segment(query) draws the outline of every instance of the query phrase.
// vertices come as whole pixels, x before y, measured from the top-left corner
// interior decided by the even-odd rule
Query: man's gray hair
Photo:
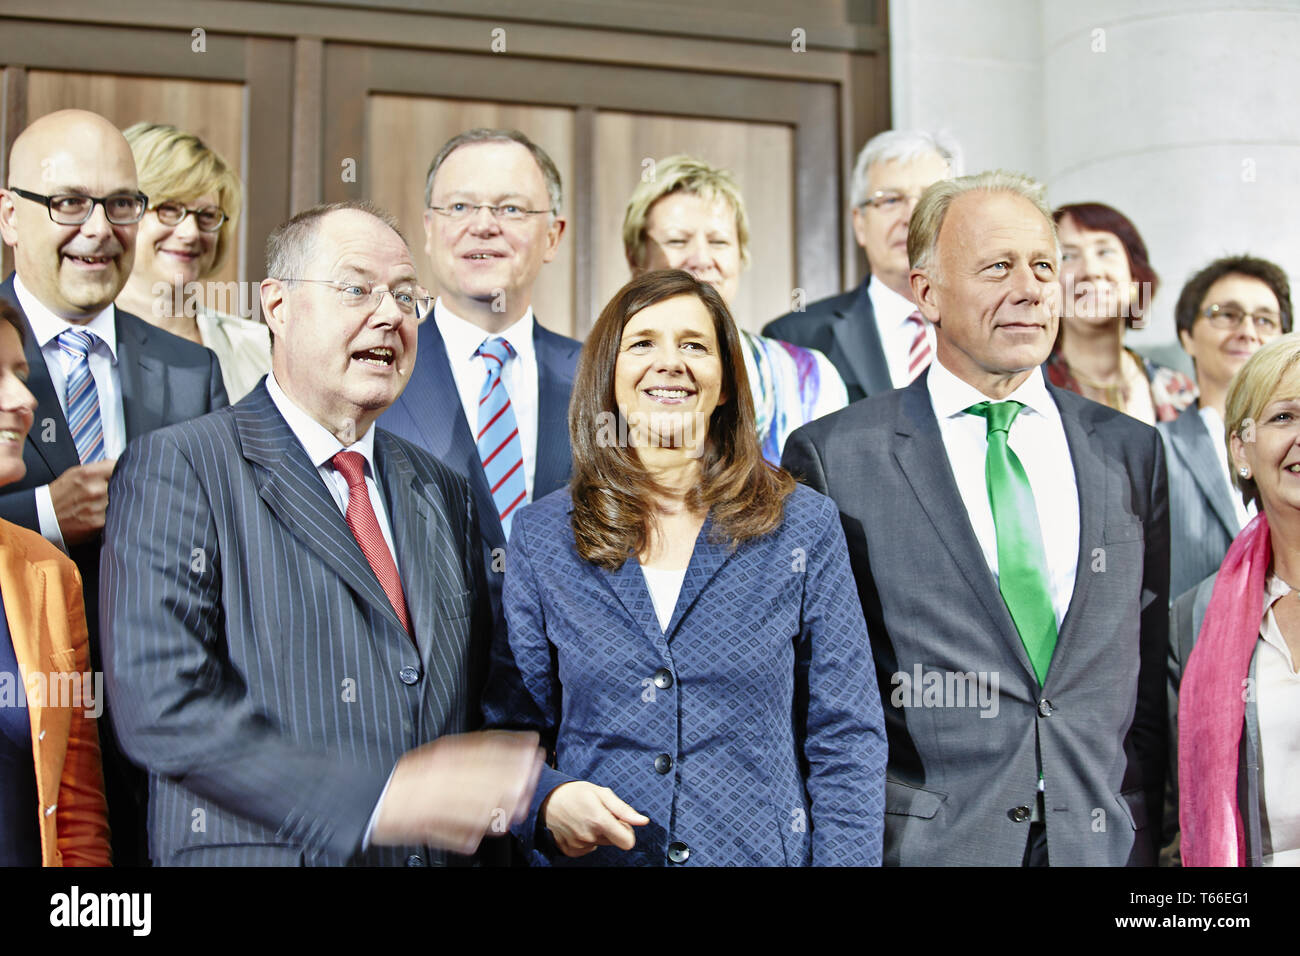
[[[937,265],[934,261],[934,251],[943,222],[952,203],[958,196],[977,191],[1014,194],[1028,200],[1042,214],[1048,225],[1059,253],[1059,244],[1050,208],[1047,204],[1045,186],[1027,175],[999,169],[956,178],[937,181],[925,190],[912,215],[909,226],[907,249],[911,268],[926,271],[933,279],[937,271]]]
[[[553,216],[558,216],[562,208],[562,183],[559,171],[552,159],[545,151],[519,130],[511,129],[475,128],[459,134],[444,144],[431,163],[426,176],[425,207],[431,206],[433,184],[437,171],[449,155],[457,149],[471,144],[513,142],[523,146],[530,152],[542,172],[546,185],[550,210]]]
[[[366,200],[351,200],[314,206],[297,214],[274,230],[268,238],[266,249],[267,278],[286,279],[300,279],[313,255],[320,221],[331,213],[343,210],[356,210],[372,216],[391,228],[405,244],[409,245],[398,227],[397,221],[393,216]]]
[[[922,130],[887,130],[871,138],[862,148],[857,157],[853,172],[851,194],[851,209],[861,206],[869,196],[869,168],[876,163],[892,161],[911,161],[933,152],[948,164],[950,176],[960,176],[964,172],[962,148],[956,140],[946,129],[933,133]]]

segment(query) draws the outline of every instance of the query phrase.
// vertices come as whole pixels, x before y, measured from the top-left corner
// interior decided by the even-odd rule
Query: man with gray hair
[[[923,190],[937,180],[962,174],[961,147],[947,134],[913,130],[889,130],[872,137],[860,151],[854,168],[850,206],[855,239],[866,255],[868,274],[858,289],[811,303],[805,310],[791,312],[766,325],[762,334],[823,352],[836,367],[847,386],[850,402],[909,383],[928,365],[933,354],[934,334],[915,304],[908,276],[907,239],[909,218]]]
[[[543,328],[532,310],[533,290],[542,266],[555,258],[565,228],[559,170],[544,150],[518,130],[472,129],[449,140],[432,160],[426,180],[424,221],[425,249],[439,296],[431,316],[419,328],[419,357],[408,388],[381,420],[384,427],[428,451],[468,479],[475,496],[494,603],[498,608],[506,542],[513,517],[522,506],[564,486],[572,467],[566,414],[580,343]]]
[[[912,218],[908,246],[913,297],[936,332],[935,361],[908,387],[874,396],[797,430],[787,442],[782,465],[837,501],[880,676],[889,741],[884,858],[886,865],[1047,865],[1077,865],[1153,865],[1157,854],[1166,750],[1164,670],[1166,650],[1169,528],[1163,448],[1155,430],[1134,419],[1048,384],[1041,370],[1060,323],[1059,248],[1041,185],[1019,174],[998,171],[938,182],[925,191]],[[969,693],[952,693],[961,684],[978,688],[976,708]]]

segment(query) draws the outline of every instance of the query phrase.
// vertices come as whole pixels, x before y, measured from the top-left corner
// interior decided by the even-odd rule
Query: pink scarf
[[[1267,575],[1271,559],[1269,526],[1262,510],[1234,540],[1220,568],[1199,635],[1185,667],[1179,697],[1178,777],[1180,796],[1181,855],[1185,866],[1246,866],[1245,833],[1237,797],[1240,740],[1245,712],[1246,680],[1260,628]]]

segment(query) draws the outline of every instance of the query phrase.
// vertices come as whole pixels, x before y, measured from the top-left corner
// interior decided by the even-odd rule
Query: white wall
[[[1175,343],[1172,310],[1182,284],[1198,268],[1226,252],[1248,252],[1276,261],[1300,282],[1300,277],[1300,94],[1300,0],[1251,0],[1250,4],[1188,0],[977,0],[890,0],[894,127],[949,127],[966,148],[968,172],[998,166],[1023,170],[1047,182],[1051,204],[1093,200],[1116,206],[1137,224],[1162,282],[1148,329],[1129,334],[1131,343],[1154,354]]]

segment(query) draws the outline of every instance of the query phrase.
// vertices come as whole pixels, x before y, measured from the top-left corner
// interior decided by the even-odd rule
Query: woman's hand
[[[576,781],[561,785],[551,792],[541,808],[542,822],[551,832],[560,850],[568,857],[578,857],[591,852],[599,846],[615,846],[623,850],[631,850],[635,844],[635,835],[632,826],[645,826],[650,819],[639,813],[616,796],[612,790],[583,781]]]

